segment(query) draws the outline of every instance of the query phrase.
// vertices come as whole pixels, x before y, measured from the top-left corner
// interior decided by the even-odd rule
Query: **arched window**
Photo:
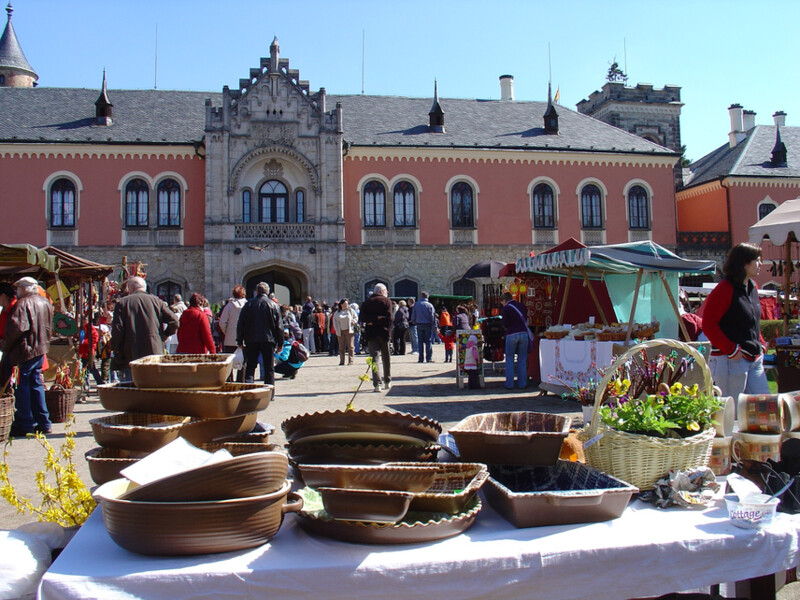
[[[451,189],[451,228],[474,228],[474,207],[473,200],[474,196],[472,187],[467,183],[462,181],[454,184]]]
[[[584,186],[581,192],[581,207],[582,229],[603,229],[602,198],[601,190],[595,184],[589,184]]]
[[[181,190],[179,185],[174,179],[165,179],[158,184],[157,193],[157,201],[158,227],[179,227],[181,223]]]
[[[375,180],[371,180],[363,187],[364,219],[364,227],[385,227],[386,223],[385,210],[385,188],[381,183]]]
[[[242,195],[242,223],[251,223],[251,212],[252,208],[251,203],[251,190],[243,190]]]
[[[453,295],[464,296],[470,296],[474,298],[476,294],[476,285],[474,281],[463,278],[453,282],[452,291]]]
[[[172,304],[172,299],[175,294],[182,294],[182,286],[176,282],[170,281],[166,281],[158,284],[156,287],[156,295],[169,304]]]
[[[650,230],[650,225],[649,204],[647,191],[642,186],[636,185],[631,187],[628,193],[628,203],[629,225],[631,229]]]
[[[394,297],[411,298],[418,298],[418,283],[410,279],[403,279],[394,284]]]
[[[75,186],[73,182],[64,178],[55,181],[52,185],[50,191],[50,227],[75,227]]]
[[[394,227],[415,227],[416,223],[415,212],[415,190],[413,185],[407,181],[401,181],[395,185],[393,194],[394,204]]]
[[[554,195],[551,186],[544,183],[537,184],[533,191],[533,222],[534,228],[541,229],[551,229],[555,227]]]
[[[296,223],[302,223],[306,220],[304,219],[305,211],[305,194],[303,190],[297,190],[295,194]]]
[[[287,209],[288,193],[286,187],[280,182],[276,180],[271,180],[264,183],[261,187],[259,194],[259,221],[265,223],[282,223],[287,222]]]
[[[125,203],[125,223],[126,227],[147,227],[149,223],[149,189],[147,183],[141,178],[132,179],[126,186]]]
[[[777,206],[776,204],[769,202],[762,202],[758,207],[758,220],[762,219],[772,212]]]
[[[386,285],[386,282],[379,279],[374,279],[364,284],[364,299],[369,298],[372,294],[374,290],[375,285],[379,283]],[[388,290],[388,284],[387,287]]]

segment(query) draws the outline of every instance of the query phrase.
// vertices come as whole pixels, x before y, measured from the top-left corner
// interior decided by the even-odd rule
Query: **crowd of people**
[[[151,354],[214,354],[219,352],[236,354],[232,381],[254,383],[257,368],[264,383],[274,384],[275,373],[292,380],[312,353],[339,357],[339,366],[354,365],[354,356],[368,354],[374,360],[373,383],[375,391],[391,389],[391,355],[417,354],[419,363],[434,361],[433,344],[443,344],[445,362],[452,362],[456,329],[471,329],[478,320],[477,306],[458,305],[452,316],[445,305],[434,307],[427,292],[421,292],[420,298],[390,299],[385,285],[378,284],[361,306],[345,297],[332,304],[307,296],[303,305],[281,305],[267,283],[259,283],[249,300],[243,285],[236,285],[223,305],[213,307],[201,293],[192,293],[187,302],[177,293],[170,304],[147,291],[147,281],[138,275],[126,280],[115,295],[86,315],[81,329],[73,338],[86,387],[91,376],[97,385],[131,379],[130,362]],[[4,351],[0,371],[4,388],[10,383],[12,364],[18,367],[13,438],[36,432],[50,433],[51,427],[46,407],[42,374],[52,335],[53,306],[36,280],[27,276],[12,284],[0,284],[0,350]]]

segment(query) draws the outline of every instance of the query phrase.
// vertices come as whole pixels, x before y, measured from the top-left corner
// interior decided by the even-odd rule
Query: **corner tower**
[[[617,81],[609,81],[603,86],[602,91],[595,91],[590,96],[577,104],[578,111],[663,146],[677,153],[681,153],[680,114],[683,104],[680,99],[680,87],[666,84],[663,89],[654,89],[651,84],[640,83],[633,87],[626,87],[624,83]]]
[[[37,85],[38,76],[28,62],[22,50],[11,22],[13,10],[10,1],[6,8],[7,16],[7,24],[0,40],[0,87],[33,87]]]

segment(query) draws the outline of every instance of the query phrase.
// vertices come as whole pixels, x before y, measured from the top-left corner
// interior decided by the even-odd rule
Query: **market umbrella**
[[[482,261],[471,266],[464,275],[463,278],[470,279],[488,278],[493,279],[500,277],[500,271],[506,266],[505,262],[494,260]]]

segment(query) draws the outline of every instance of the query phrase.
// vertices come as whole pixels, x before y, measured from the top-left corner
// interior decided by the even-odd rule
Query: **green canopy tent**
[[[677,338],[678,326],[683,329],[676,300],[679,288],[678,277],[682,274],[700,274],[715,273],[716,262],[683,259],[652,241],[645,241],[622,244],[586,247],[518,258],[515,265],[517,273],[528,272],[567,278],[565,286],[568,293],[571,279],[579,274],[584,280],[604,280],[616,314],[629,314],[626,342],[630,340],[635,321],[647,322],[656,317],[661,324],[660,336]],[[558,323],[563,321],[563,309]]]

